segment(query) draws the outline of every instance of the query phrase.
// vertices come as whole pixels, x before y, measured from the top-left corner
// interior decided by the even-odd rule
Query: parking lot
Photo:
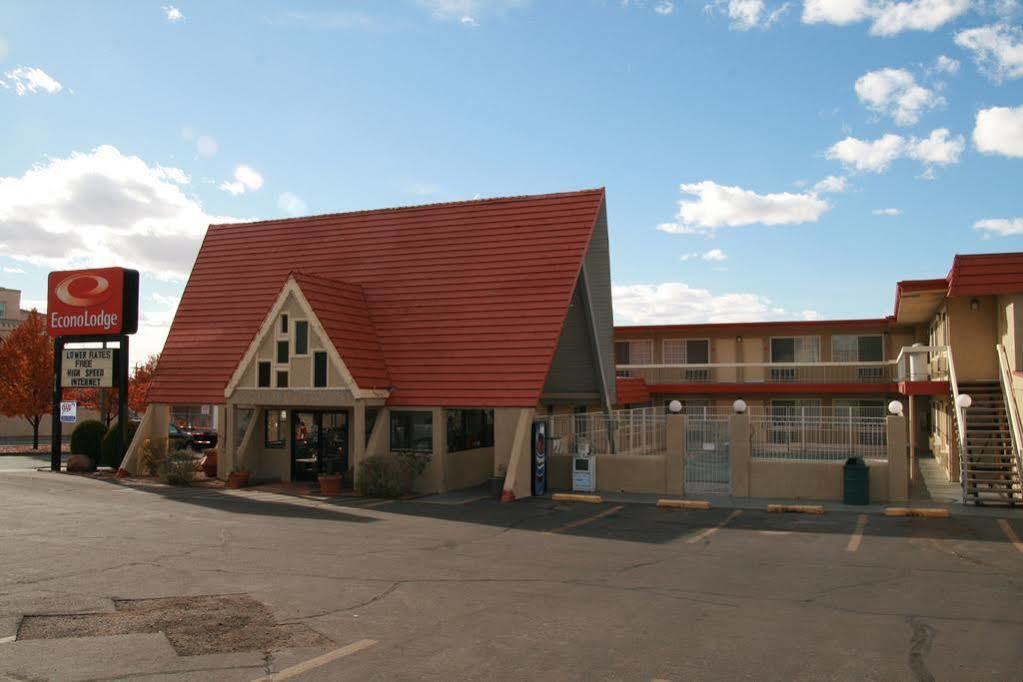
[[[622,502],[586,504],[537,499],[502,505],[488,499],[316,500],[261,492],[132,487],[93,479],[26,470],[0,474],[0,679],[94,679],[125,678],[254,680],[275,673],[279,679],[580,679],[652,680],[749,679],[1020,680],[1023,676],[1023,544],[1023,516],[1009,511],[929,520],[831,511],[821,516],[769,514],[757,509],[667,510]],[[215,631],[221,621],[254,631],[251,640],[222,637]],[[205,640],[193,625],[212,614]]]

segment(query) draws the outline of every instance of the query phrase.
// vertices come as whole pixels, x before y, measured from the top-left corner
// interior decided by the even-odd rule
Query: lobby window
[[[267,410],[265,414],[265,436],[264,447],[279,449],[285,447],[285,441],[288,430],[287,425],[287,410]]]
[[[289,357],[289,342],[286,340],[279,340],[277,343],[277,356],[276,354],[277,363],[282,364],[288,363]]]
[[[286,314],[282,314],[280,317],[280,334],[287,334],[289,329],[289,316]]]
[[[396,451],[432,452],[432,435],[433,417],[432,412],[408,411],[392,411],[390,415],[390,450]]]
[[[308,334],[309,326],[307,321],[303,320],[296,320],[295,325],[295,355],[299,355],[303,356],[308,354]]]
[[[271,363],[268,361],[261,361],[258,363],[257,376],[257,387],[264,388],[270,387],[271,383]]]
[[[279,388],[288,388],[288,371],[276,371],[276,386]]]
[[[472,410],[457,410],[447,410],[446,414],[447,428],[448,452],[454,452],[494,446],[494,415],[493,410],[476,409]]]
[[[327,373],[328,375],[327,354],[325,351],[316,351],[314,354],[314,368],[313,385],[318,388],[327,386]]]

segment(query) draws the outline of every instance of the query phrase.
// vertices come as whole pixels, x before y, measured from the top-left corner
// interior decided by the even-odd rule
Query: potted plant
[[[209,449],[205,451],[205,455],[201,464],[202,469],[207,478],[216,478],[217,474],[218,452],[216,449]]]
[[[239,465],[236,465],[229,474],[227,481],[227,487],[231,489],[239,489],[247,486],[249,482],[250,472]]]
[[[341,494],[343,485],[343,475],[337,471],[337,458],[329,457],[324,461],[324,471],[318,475],[318,480],[321,493],[327,496],[337,495]]]

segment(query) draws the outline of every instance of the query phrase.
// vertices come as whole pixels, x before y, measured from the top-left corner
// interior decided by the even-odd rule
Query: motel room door
[[[335,473],[346,473],[349,464],[348,425],[348,413],[344,411],[295,411],[292,415],[292,480],[315,480],[318,474],[325,472],[331,467]]]

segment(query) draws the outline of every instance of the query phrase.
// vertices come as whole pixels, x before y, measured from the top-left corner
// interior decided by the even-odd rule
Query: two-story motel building
[[[951,481],[960,477],[966,413],[955,406],[961,388],[994,405],[1008,376],[1011,396],[1023,366],[1015,338],[1023,313],[1023,254],[957,256],[946,278],[899,282],[893,315],[880,319],[613,327],[605,193],[601,190],[481,200],[209,227],[171,328],[150,394],[152,403],[124,462],[127,469],[138,470],[138,447],[144,438],[164,434],[172,412],[203,404],[216,405],[221,434],[221,477],[234,467],[249,469],[256,479],[288,481],[316,477],[329,453],[354,474],[365,456],[411,449],[431,453],[431,463],[416,487],[423,492],[455,490],[505,475],[506,498],[530,495],[531,426],[536,419],[549,419],[552,437],[582,432],[599,442],[590,414],[622,408],[660,408],[677,398],[690,416],[729,408],[737,398],[773,414],[882,416],[892,399],[905,403],[912,453],[935,452]],[[620,420],[611,417],[605,434],[617,454],[626,446]],[[656,442],[643,430],[631,431],[630,444]],[[618,458],[616,472],[650,462]],[[616,489],[628,489],[630,483],[603,479]]]

